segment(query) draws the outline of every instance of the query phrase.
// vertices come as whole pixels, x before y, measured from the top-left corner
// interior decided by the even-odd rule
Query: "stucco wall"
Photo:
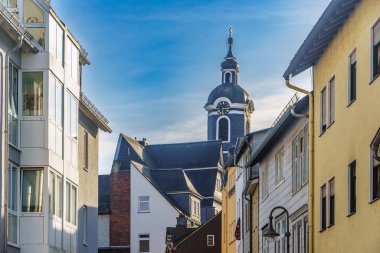
[[[109,237],[110,233],[109,234],[110,224],[109,215],[107,214],[103,214],[105,215],[98,215],[98,246],[101,247],[106,247],[110,246],[110,241]]]
[[[315,252],[365,252],[370,253],[379,252],[380,244],[378,233],[380,225],[380,200],[370,204],[370,144],[380,126],[380,101],[379,97],[380,91],[380,81],[379,77],[370,84],[371,52],[371,28],[380,16],[380,2],[376,0],[366,0],[360,2],[355,11],[349,18],[314,68],[315,82],[314,88],[315,94],[315,156],[314,213],[314,230]],[[320,233],[319,229],[320,211],[320,186],[328,181],[331,177],[335,177],[335,225]],[[333,75],[335,75],[335,123],[328,128],[324,134],[320,136],[319,126],[320,122],[320,112],[319,105],[321,88],[326,85]],[[357,99],[347,108],[348,63],[349,56],[356,47],[357,65]],[[356,199],[357,212],[347,218],[348,200],[348,164],[356,159]]]
[[[223,187],[223,193],[222,191],[223,196],[222,207],[222,253],[236,253],[236,245],[235,240],[231,241],[229,240],[229,236],[230,231],[229,227],[231,223],[235,222],[236,218],[236,196],[234,190],[231,195],[228,194],[231,189],[228,182],[227,185]],[[230,179],[231,175],[235,175],[235,167],[228,167],[228,178]],[[236,184],[234,182],[231,186]]]
[[[131,167],[131,236],[130,244],[132,253],[138,252],[139,248],[139,234],[150,234],[150,253],[160,253],[165,252],[166,244],[165,246],[166,230],[167,227],[176,227],[176,217],[178,217],[179,213],[157,190],[132,164]],[[138,196],[150,196],[150,213],[138,213]]]

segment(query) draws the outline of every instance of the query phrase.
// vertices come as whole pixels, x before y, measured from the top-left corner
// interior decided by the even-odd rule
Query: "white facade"
[[[78,208],[77,203],[78,183],[78,104],[80,93],[80,46],[64,25],[44,1],[32,0],[18,0],[16,5],[9,9],[13,13],[18,13],[20,20],[41,46],[38,53],[21,53],[21,61],[13,63],[18,72],[15,84],[16,90],[14,100],[18,102],[9,108],[14,119],[14,124],[9,127],[15,138],[11,141],[10,146],[19,152],[20,160],[19,165],[11,162],[12,166],[9,171],[14,176],[14,180],[9,183],[16,188],[13,197],[16,203],[12,210],[8,209],[17,222],[10,223],[12,236],[8,236],[9,243],[19,248],[22,253],[65,252],[77,252],[77,220]]]
[[[180,215],[179,211],[170,204],[163,196],[140,172],[132,163],[131,165],[131,210],[130,208],[131,231],[130,246],[131,252],[135,253],[139,252],[139,240],[144,240],[149,237],[149,252],[154,253],[160,253],[165,252],[166,227],[176,227],[176,218]],[[146,203],[146,199],[150,199],[147,205]],[[139,198],[140,200],[140,207],[139,204]]]
[[[307,226],[308,183],[307,178],[302,183],[302,177],[299,187],[292,191],[292,185],[297,183],[292,176],[293,168],[296,172],[295,161],[295,152],[294,146],[301,135],[303,139],[304,150],[307,151],[307,127],[308,119],[304,118],[292,120],[297,122],[289,128],[281,137],[276,140],[276,144],[270,147],[270,150],[266,153],[264,158],[260,162],[260,175],[259,218],[259,253],[286,253],[286,240],[284,236],[278,242],[272,242],[266,241],[263,237],[263,228],[268,224],[270,212],[275,206],[283,206],[289,211],[290,217],[290,233],[291,231],[290,246],[291,252],[306,252],[301,249],[305,244],[307,232],[305,229]],[[273,227],[281,234],[286,230],[286,219],[284,214],[279,210],[274,213]],[[300,251],[292,251],[293,242],[300,241]],[[307,157],[307,153],[303,153],[302,161],[306,164]],[[276,165],[279,170],[277,170],[277,180],[276,177]],[[298,238],[297,230],[300,233]],[[283,168],[283,173],[281,173],[281,168]]]

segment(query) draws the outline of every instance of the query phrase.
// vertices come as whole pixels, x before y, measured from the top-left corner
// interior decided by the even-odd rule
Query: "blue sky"
[[[250,94],[254,101],[256,110],[252,118],[253,130],[270,126],[294,92],[285,87],[282,75],[293,56],[329,2],[329,0],[214,0],[173,0],[169,1],[157,0],[146,1],[142,0],[67,0],[63,1],[53,0],[52,4],[57,13],[89,53],[89,58],[92,64],[84,68],[83,90],[108,119],[114,132],[110,134],[101,134],[99,168],[101,174],[109,173],[119,133],[122,132],[132,137],[147,138],[149,143],[160,143],[205,140],[207,115],[203,107],[210,91],[221,83],[220,65],[227,52],[228,27],[232,25],[234,40],[234,53],[240,65],[240,83]],[[310,72],[306,71],[295,80],[304,87],[309,87]]]

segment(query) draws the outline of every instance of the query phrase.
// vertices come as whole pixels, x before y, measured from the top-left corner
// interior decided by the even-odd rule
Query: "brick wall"
[[[111,211],[110,216],[110,246],[125,246],[130,245],[130,171],[121,171],[123,172],[112,173],[110,176],[110,207]]]

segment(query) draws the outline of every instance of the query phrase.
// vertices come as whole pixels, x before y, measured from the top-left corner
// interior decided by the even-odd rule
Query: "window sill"
[[[83,244],[84,246],[88,247],[88,243],[84,241]]]
[[[334,224],[331,224],[326,227],[329,228],[330,228],[334,226]]]
[[[369,204],[371,204],[375,202],[380,199],[380,196],[377,196],[377,197],[371,200],[370,200]]]
[[[138,211],[138,213],[144,214],[149,213],[151,212],[149,211]]]
[[[7,241],[9,242],[7,244],[12,247],[19,249],[21,249],[21,246],[18,244]]]
[[[327,128],[328,130],[335,122],[335,120],[329,124]]]
[[[321,131],[319,137],[320,137],[325,133],[327,128],[325,130]]]
[[[325,230],[326,232],[326,228],[322,229],[320,229],[319,232],[320,233],[324,232]]]
[[[285,182],[285,178],[282,179],[282,180],[278,182],[275,186],[275,190],[276,189]]]
[[[16,145],[13,144],[8,142],[8,145],[12,147],[21,152],[22,152],[21,148],[16,146]]]
[[[356,213],[356,209],[355,211],[351,212],[346,215],[346,217],[350,217]]]
[[[83,166],[85,167],[82,167],[84,171],[88,172],[89,171],[87,167]]]
[[[349,102],[346,107],[349,108],[356,100],[356,98],[355,98],[350,101]]]
[[[371,85],[380,75],[380,74],[377,74],[373,77],[372,77],[371,81],[370,79],[369,85]]]

